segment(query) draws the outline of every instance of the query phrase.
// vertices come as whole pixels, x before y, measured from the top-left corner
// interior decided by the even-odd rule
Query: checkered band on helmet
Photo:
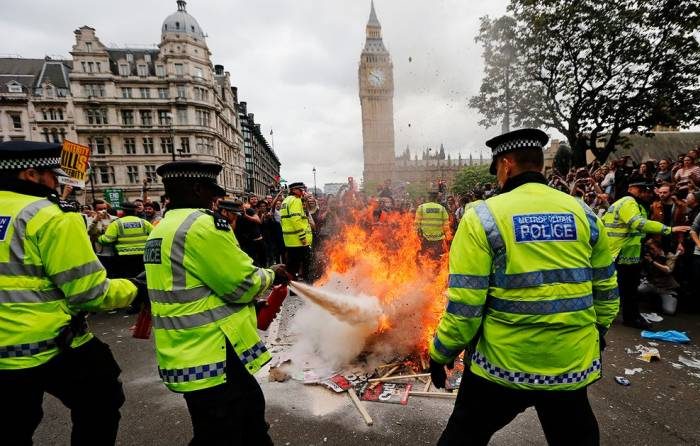
[[[494,157],[502,153],[518,149],[533,148],[537,148],[541,149],[542,145],[539,141],[532,139],[518,139],[506,141],[500,144],[493,150],[492,155]]]
[[[0,160],[0,170],[16,170],[32,168],[55,168],[60,166],[60,157],[43,157],[41,158],[6,159]]]
[[[218,176],[218,172],[211,171],[197,170],[182,170],[178,171],[172,171],[164,172],[161,176],[164,180],[167,179],[195,178],[205,178],[210,179],[216,181]]]

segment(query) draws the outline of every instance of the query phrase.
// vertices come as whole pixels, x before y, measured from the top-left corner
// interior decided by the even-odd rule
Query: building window
[[[202,68],[198,67],[195,67],[194,70],[194,76],[197,78],[203,78],[203,72]]]
[[[100,73],[101,71],[101,63],[99,62],[95,62],[96,70],[96,72]]]
[[[122,76],[129,76],[130,74],[129,64],[119,64],[119,74]]]
[[[19,113],[9,113],[10,118],[12,122],[13,129],[17,130],[21,130],[22,128],[22,123],[21,114]]]
[[[200,109],[196,109],[196,121],[197,125],[205,127],[209,127],[210,123],[210,115],[209,111],[204,110]]]
[[[51,131],[51,142],[56,143],[60,143],[61,141],[59,137],[58,131],[56,128],[52,128]]]
[[[208,101],[208,90],[205,88],[194,87],[194,97],[196,100],[203,101]]]
[[[49,136],[49,132],[48,128],[43,128],[42,131],[42,133],[46,142],[49,143],[50,141]]]
[[[144,153],[147,154],[153,154],[154,152],[154,145],[153,138],[149,137],[145,137],[144,139],[143,137],[143,145]]]
[[[84,87],[85,92],[85,96],[90,97],[90,96],[97,97],[105,97],[105,88],[103,84],[85,84]]]
[[[112,166],[99,166],[95,168],[96,173],[96,177],[100,184],[111,184],[115,183],[114,170]]]
[[[121,90],[121,94],[122,98],[128,99],[133,97],[133,89],[130,87],[122,87]]]
[[[86,46],[86,50],[87,52],[91,52],[92,50],[92,43],[90,42],[86,42],[85,45]]]
[[[128,182],[131,184],[138,184],[139,182],[139,177],[138,166],[132,165],[128,165],[127,168],[127,172]]]
[[[189,138],[187,137],[182,137],[181,140],[181,144],[180,153],[184,153],[188,154],[190,153],[190,149]]]
[[[165,99],[169,98],[169,93],[168,88],[158,88],[158,97],[161,99]]]
[[[148,88],[140,88],[140,94],[141,98],[145,99],[149,99],[150,97],[150,89]]]
[[[177,118],[178,124],[183,125],[189,124],[188,123],[188,110],[185,108],[178,108],[177,111]]]
[[[161,137],[160,142],[161,140],[161,152],[164,154],[169,153],[170,155],[173,151],[173,142],[171,137]]]
[[[133,54],[129,53],[130,54],[126,54],[126,61],[130,63],[132,63],[134,59],[133,58]]]
[[[210,138],[200,137],[196,137],[196,149],[197,153],[213,155],[214,151],[213,140]]]
[[[179,64],[175,63],[174,66],[175,74],[178,76],[183,76],[184,74],[184,68],[183,64]]]
[[[164,126],[173,125],[170,111],[166,110],[158,110],[158,121],[160,126]]]
[[[140,113],[141,122],[142,126],[146,127],[150,127],[153,125],[153,121],[152,114],[151,110],[141,110]]]
[[[149,182],[155,183],[159,180],[158,179],[156,172],[156,166],[154,165],[145,165],[145,177],[151,181]]]
[[[103,125],[108,123],[107,118],[107,109],[95,108],[93,109],[86,109],[86,115],[88,124],[93,125]]]
[[[112,155],[111,142],[110,138],[100,137],[92,137],[88,139],[88,145],[91,147],[94,154],[99,154],[103,155],[108,153]]]
[[[134,115],[133,110],[122,110],[121,113],[122,121],[122,125],[127,126],[133,126],[134,124]]]
[[[138,65],[137,68],[137,74],[142,77],[144,77],[148,76],[148,69],[147,65]]]
[[[166,73],[165,72],[165,67],[162,65],[156,65],[155,69],[156,75],[156,76],[161,77],[165,77]]]
[[[144,54],[144,58],[145,62],[150,63],[151,61],[151,55],[149,54]]]
[[[135,138],[129,137],[128,138],[124,138],[124,149],[126,154],[136,154],[136,145]]]
[[[177,97],[180,98],[186,98],[187,96],[187,87],[183,85],[178,85],[177,88]]]
[[[10,93],[22,93],[22,88],[21,84],[15,83],[11,83],[7,85],[9,94]]]

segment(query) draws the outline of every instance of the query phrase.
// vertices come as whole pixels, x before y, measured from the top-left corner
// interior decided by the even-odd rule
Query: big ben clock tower
[[[393,97],[394,93],[393,74],[393,67],[390,56],[383,43],[381,33],[381,26],[377,18],[372,0],[370,16],[366,29],[366,43],[361,55],[361,59],[358,72],[359,80],[359,93],[361,104],[362,116],[364,168],[363,176],[365,183],[379,183],[392,178],[395,158],[394,142]]]

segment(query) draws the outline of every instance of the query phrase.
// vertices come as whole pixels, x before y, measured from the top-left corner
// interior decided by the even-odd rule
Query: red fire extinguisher
[[[288,293],[286,285],[281,285],[274,287],[267,300],[265,305],[261,305],[257,307],[257,328],[260,330],[267,330],[274,319],[281,309],[282,304]]]

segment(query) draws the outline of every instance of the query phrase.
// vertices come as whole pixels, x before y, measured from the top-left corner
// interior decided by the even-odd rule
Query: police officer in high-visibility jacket
[[[81,215],[67,203],[60,201],[55,190],[58,185],[57,176],[66,174],[60,169],[61,145],[26,141],[9,141],[0,144],[0,441],[4,445],[31,444],[33,433],[43,417],[42,406],[44,392],[51,393],[70,409],[73,424],[72,445],[109,445],[115,442],[124,396],[119,378],[120,370],[108,346],[87,330],[83,312],[105,310],[127,306],[136,297],[138,288],[126,279],[106,279],[106,273],[94,252]]]
[[[444,387],[445,369],[466,347],[473,351],[471,358],[465,358],[466,367],[452,415],[438,444],[444,445],[467,444],[486,445],[493,434],[531,405],[536,408],[548,443],[558,445],[597,445],[599,436],[597,423],[588,401],[586,387],[601,377],[601,354],[604,334],[618,312],[619,302],[615,273],[603,224],[588,207],[573,197],[550,188],[540,172],[543,166],[543,147],[549,138],[543,131],[524,129],[504,134],[485,143],[494,151],[491,172],[496,174],[502,193],[466,211],[450,247],[448,304],[430,347],[432,381],[438,387]]]
[[[313,240],[311,226],[302,201],[306,187],[303,182],[296,182],[289,185],[290,195],[283,200],[280,211],[283,237],[287,255],[286,260],[286,265],[288,272],[296,277],[308,279],[310,271],[311,257],[311,247]]]
[[[105,232],[97,240],[102,244],[113,244],[118,255],[115,264],[117,271],[117,276],[135,276],[144,271],[143,256],[145,243],[150,233],[153,229],[153,225],[146,220],[136,216],[136,212],[137,208],[136,204],[129,202],[123,202],[122,207],[125,215],[110,223]]]
[[[612,255],[616,266],[622,308],[623,324],[637,328],[650,329],[650,324],[640,315],[637,297],[637,291],[641,278],[641,243],[646,234],[668,234],[689,231],[690,226],[681,226],[669,227],[660,222],[647,219],[647,208],[654,200],[654,184],[645,182],[633,182],[628,187],[628,195],[618,200],[610,206],[602,218],[609,238]]]
[[[151,233],[146,244],[144,256],[151,307],[159,373],[165,385],[172,391],[183,393],[192,421],[194,436],[191,444],[217,444],[224,445],[271,444],[264,416],[265,400],[261,390],[253,375],[272,358],[256,331],[255,299],[272,285],[285,279],[284,268],[278,265],[271,269],[257,268],[239,247],[228,221],[209,210],[215,197],[225,193],[215,182],[222,167],[218,164],[189,161],[177,161],[158,166],[157,173],[162,177],[169,203],[168,212]]]
[[[439,257],[445,251],[446,245],[444,241],[449,233],[449,215],[444,207],[437,202],[438,193],[432,192],[429,195],[429,201],[418,206],[416,210],[414,223],[417,230],[421,237],[421,251],[435,258]]]

